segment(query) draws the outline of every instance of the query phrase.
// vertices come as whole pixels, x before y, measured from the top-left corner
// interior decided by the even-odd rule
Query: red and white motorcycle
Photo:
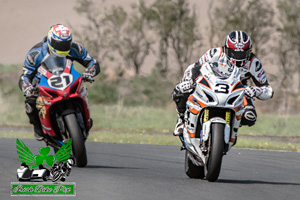
[[[232,66],[225,61],[216,63],[205,63],[201,68],[201,75],[197,78],[195,90],[189,97],[187,103],[187,109],[185,113],[185,122],[183,134],[184,141],[183,142],[186,148],[185,161],[185,173],[191,178],[202,178],[212,182],[217,180],[220,173],[223,155],[227,153],[236,141],[236,136],[244,109],[244,87],[240,80],[240,73],[238,68]]]
[[[82,84],[83,80],[81,74],[75,70],[72,61],[63,57],[49,55],[44,61],[38,71],[40,78],[38,85],[39,95],[37,99],[37,108],[39,111],[39,116],[48,145],[52,146],[56,152],[66,141],[72,138],[72,146],[73,154],[76,160],[76,165],[79,167],[85,167],[87,164],[87,155],[85,146],[85,142],[88,136],[89,131],[92,125],[92,121],[90,117],[87,95],[87,88]]]

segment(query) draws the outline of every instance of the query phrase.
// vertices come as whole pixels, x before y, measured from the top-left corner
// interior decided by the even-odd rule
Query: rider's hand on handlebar
[[[90,83],[94,82],[94,78],[90,76],[84,75],[83,73],[82,78],[82,80],[85,82],[90,82]]]
[[[37,91],[37,87],[34,86],[30,83],[26,83],[24,82],[22,86],[22,90],[24,94],[26,97],[30,97],[36,95]]]
[[[192,80],[184,80],[178,84],[177,85],[177,89],[182,93],[188,93],[192,92],[192,91],[194,88],[192,84]]]
[[[94,75],[95,77],[96,71],[94,67],[88,67],[84,72],[82,75],[82,80],[88,82],[92,83],[93,81],[94,83],[94,77],[93,79]]]
[[[247,88],[246,86],[245,93],[246,94],[244,94],[246,98],[251,98],[259,96],[262,92],[262,89],[256,86],[248,86]]]

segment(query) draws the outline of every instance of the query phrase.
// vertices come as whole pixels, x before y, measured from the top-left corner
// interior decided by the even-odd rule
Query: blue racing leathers
[[[38,68],[41,64],[49,52],[47,44],[47,38],[45,37],[42,41],[30,49],[26,56],[24,63],[23,69],[23,73],[20,78],[19,85],[20,89],[24,92],[22,87],[25,85],[31,84],[34,78],[38,79],[38,77],[36,76]],[[95,68],[95,75],[96,75],[101,72],[100,71],[100,66],[98,62],[90,56],[85,48],[77,43],[73,42],[72,41],[71,49],[68,55],[67,54],[67,58],[73,61],[75,60],[86,68]]]
[[[30,123],[34,125],[34,129],[36,134],[40,136],[43,136],[41,125],[38,114],[38,111],[36,107],[36,97],[37,99],[36,93],[32,92],[33,85],[33,81],[35,78],[38,84],[39,78],[37,72],[39,67],[50,52],[47,45],[47,36],[42,41],[30,49],[26,56],[24,63],[23,69],[23,73],[20,78],[19,82],[19,86],[22,91],[26,97],[25,102],[25,107],[27,116],[28,115]],[[86,49],[77,43],[73,42],[69,53],[66,58],[75,61],[76,61],[82,65],[87,68],[84,73],[91,81],[91,77],[93,77],[100,73],[100,68],[99,63],[88,54]]]

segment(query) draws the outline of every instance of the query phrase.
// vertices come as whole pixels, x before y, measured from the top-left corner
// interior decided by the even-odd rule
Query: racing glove
[[[191,79],[186,79],[182,81],[178,84],[177,83],[176,89],[178,89],[181,93],[185,94],[183,93],[188,93],[192,92],[194,88],[192,83],[193,83]]]
[[[25,96],[28,97],[34,96],[36,93],[36,88],[30,83],[26,83],[24,82],[22,86],[22,90]]]
[[[96,71],[95,66],[91,66],[93,67],[89,67],[83,72],[82,76],[82,80],[88,82],[92,83],[93,81],[94,83],[94,78],[92,78],[96,75]]]
[[[248,86],[247,88],[246,86],[245,93],[246,94],[244,94],[246,98],[251,98],[260,96],[262,92],[262,89],[256,86]]]

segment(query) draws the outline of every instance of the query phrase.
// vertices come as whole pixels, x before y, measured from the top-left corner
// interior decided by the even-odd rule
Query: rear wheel
[[[67,128],[71,138],[72,138],[72,147],[73,151],[76,161],[76,165],[79,167],[85,167],[87,164],[87,157],[85,145],[83,138],[83,136],[80,128],[78,124],[77,119],[74,113],[66,115],[65,114],[64,118]]]
[[[189,156],[191,156],[189,152],[187,151],[189,150],[186,150],[185,157],[185,172],[188,177],[193,178],[203,179],[204,177],[204,166],[198,166],[193,163]]]
[[[219,176],[221,168],[223,154],[224,148],[224,129],[225,125],[220,123],[213,123],[211,127],[212,127],[211,132],[211,147],[207,164],[206,179],[211,182],[213,182],[217,180]]]

